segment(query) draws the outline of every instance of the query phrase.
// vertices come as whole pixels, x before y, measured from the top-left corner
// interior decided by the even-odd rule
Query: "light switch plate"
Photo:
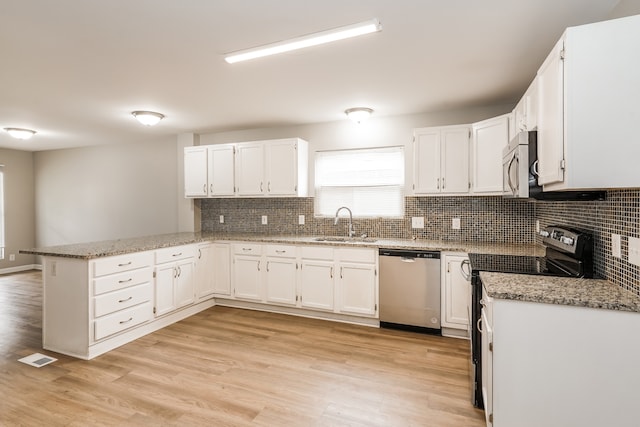
[[[415,229],[423,229],[424,227],[424,217],[412,217],[412,228]]]
[[[612,233],[611,236],[611,246],[612,256],[617,258],[621,258],[621,236],[618,234]]]
[[[224,223],[224,215],[220,215],[219,218],[219,223],[222,224]]]
[[[461,223],[460,218],[453,218],[452,221],[452,229],[457,230],[459,230],[461,227]]]
[[[262,215],[261,220],[262,225],[267,225],[268,223],[268,219],[267,215]]]
[[[629,240],[628,251],[628,259],[629,263],[640,266],[640,238],[629,237],[628,242]]]
[[[298,224],[300,225],[304,225],[305,223],[305,215],[299,215],[298,218]]]

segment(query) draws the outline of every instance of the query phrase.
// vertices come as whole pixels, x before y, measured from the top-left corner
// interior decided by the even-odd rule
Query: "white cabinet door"
[[[338,269],[339,311],[344,313],[371,316],[375,316],[377,311],[376,294],[376,274],[374,265],[353,263],[340,263]]]
[[[493,327],[484,307],[481,312],[481,322],[482,326],[481,343],[481,357],[482,363],[481,367],[482,377],[482,394],[485,411],[485,416],[487,427],[493,427]]]
[[[440,166],[440,130],[421,130],[415,133],[414,138],[414,190],[416,194],[431,193],[436,193],[440,192],[440,179],[441,175]]]
[[[564,63],[562,58],[564,49],[564,39],[561,39],[555,46],[542,65],[537,74],[538,100],[538,164],[538,184],[543,185],[564,181],[564,144]]]
[[[452,194],[469,193],[469,140],[470,128],[464,124],[460,126],[452,126],[416,129],[414,133],[414,194]]]
[[[231,196],[235,195],[234,167],[235,147],[230,144],[208,146],[208,194],[210,197]]]
[[[298,178],[298,162],[297,145],[295,139],[269,142],[266,146],[266,191],[268,195],[275,196],[289,196],[297,194]]]
[[[465,255],[453,255],[445,254],[443,257],[444,284],[442,293],[443,297],[442,306],[442,326],[463,330],[467,330],[469,326],[468,312],[471,300],[471,289],[470,282],[463,275],[461,270],[463,263],[468,263],[468,257]]]
[[[236,298],[257,301],[262,301],[262,295],[261,290],[262,286],[262,270],[264,267],[262,264],[262,258],[256,256],[234,255],[234,294]]]
[[[194,263],[193,258],[176,263],[177,273],[175,279],[175,293],[176,309],[193,303],[195,300],[194,271]]]
[[[301,264],[300,277],[300,285],[301,307],[317,310],[333,311],[334,307],[334,273],[335,269],[333,261],[311,260],[303,260]]]
[[[282,304],[294,306],[297,302],[296,293],[297,264],[295,259],[287,258],[283,258],[267,257],[266,262],[266,299],[268,303]]]
[[[441,142],[442,146],[441,151],[443,155],[441,159],[441,163],[442,175],[440,185],[442,193],[468,193],[469,189],[469,130],[467,126],[451,129],[444,129],[442,132]]]
[[[185,197],[206,197],[208,193],[207,182],[207,151],[206,147],[185,147],[184,152],[184,187]]]
[[[213,244],[209,243],[199,245],[196,258],[194,279],[196,292],[196,298],[200,301],[210,298],[214,292],[214,259]]]
[[[502,163],[503,155],[502,157],[503,148],[509,143],[509,119],[508,114],[493,118],[472,124],[473,131],[472,146],[472,194],[493,194],[498,195],[502,194],[503,186]]]
[[[237,194],[241,196],[261,196],[265,194],[266,190],[264,180],[264,142],[259,143],[245,143],[237,145],[236,154],[236,178]]]
[[[174,281],[177,271],[173,262],[156,267],[155,272],[155,317],[160,316],[173,311],[176,307],[174,289]]]
[[[212,248],[213,274],[213,291],[215,295],[230,296],[231,294],[231,280],[230,267],[231,263],[230,252],[230,244],[226,243],[213,243]]]

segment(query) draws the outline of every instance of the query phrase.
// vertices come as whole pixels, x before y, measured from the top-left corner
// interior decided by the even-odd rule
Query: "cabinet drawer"
[[[266,256],[277,257],[296,258],[296,247],[291,245],[267,245],[266,248]]]
[[[254,255],[262,255],[262,244],[244,243],[237,243],[233,245],[234,254]]]
[[[103,258],[93,261],[93,277],[97,277],[136,269],[151,266],[153,263],[153,252],[137,252],[129,254]]]
[[[114,334],[125,330],[148,321],[152,318],[152,305],[149,301],[144,303],[103,317],[94,321],[94,339],[97,341]]]
[[[194,257],[197,251],[196,250],[195,245],[185,245],[179,246],[170,247],[159,249],[155,251],[155,263],[160,264],[179,260]]]
[[[94,317],[98,317],[140,304],[144,302],[151,301],[153,295],[151,282],[139,285],[130,287],[102,295],[94,298]]]
[[[99,295],[108,292],[110,292],[151,281],[153,277],[152,270],[150,267],[145,267],[140,269],[129,271],[122,273],[97,278],[93,280],[93,295]]]
[[[370,263],[375,263],[376,255],[376,251],[372,249],[362,249],[342,248],[338,248],[337,251],[337,257],[339,261],[357,262]]]
[[[328,260],[333,261],[334,255],[334,249],[331,247],[307,246],[301,246],[301,257],[305,259],[311,259]]]

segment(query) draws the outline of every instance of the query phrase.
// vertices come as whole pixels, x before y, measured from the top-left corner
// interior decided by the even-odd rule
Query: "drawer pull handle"
[[[130,261],[126,263],[122,263],[118,264],[118,267],[122,267],[131,265],[133,263]]]
[[[128,301],[132,299],[132,296],[129,297],[118,301],[119,303],[123,303]]]
[[[131,322],[133,319],[133,317],[130,317],[128,320],[124,321],[120,321],[119,323],[121,324],[125,324]]]
[[[182,255],[182,252],[178,253],[172,255],[173,257],[177,257]]]
[[[275,252],[278,254],[282,254],[286,253],[286,250],[276,250]]]
[[[253,249],[251,248],[244,248],[243,246],[242,250],[245,251],[250,251]]]
[[[130,278],[126,280],[120,280],[118,283],[122,284],[123,283],[131,282],[132,280],[132,278]]]

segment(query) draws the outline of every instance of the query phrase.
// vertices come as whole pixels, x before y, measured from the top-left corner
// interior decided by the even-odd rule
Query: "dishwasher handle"
[[[400,258],[401,262],[409,263],[413,263],[415,262],[415,258],[411,257],[402,257]]]

